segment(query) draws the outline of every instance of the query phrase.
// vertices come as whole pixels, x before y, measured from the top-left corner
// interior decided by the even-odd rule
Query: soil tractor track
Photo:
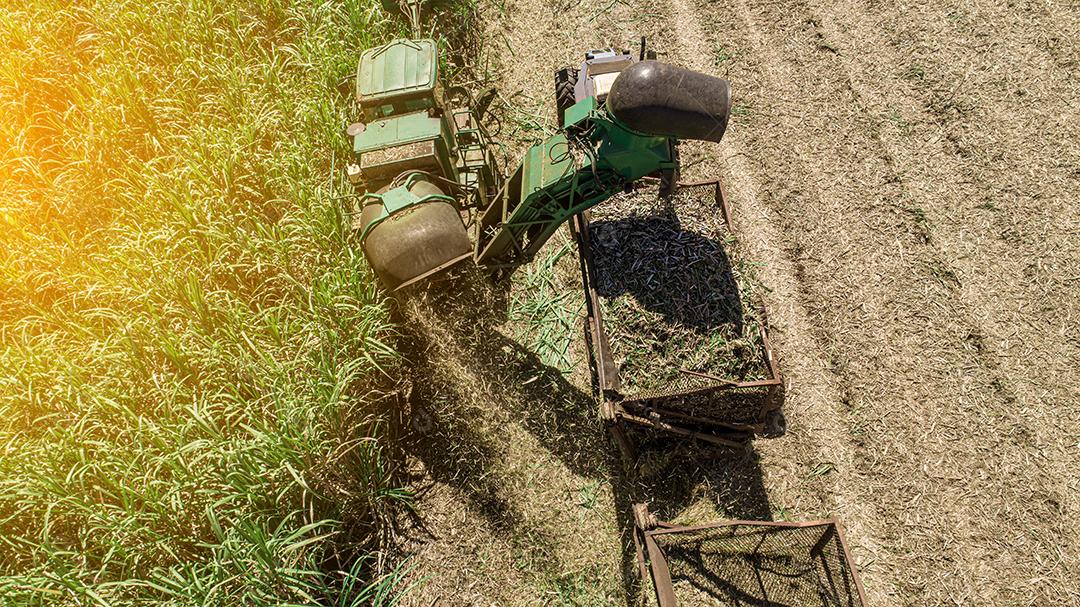
[[[696,145],[695,156],[705,155],[698,171],[719,171],[724,174],[734,199],[736,221],[746,233],[759,235],[750,256],[766,263],[762,279],[773,289],[768,301],[790,384],[786,408],[789,430],[781,445],[760,444],[767,473],[771,463],[779,468],[767,481],[784,487],[806,483],[796,475],[827,462],[832,472],[817,477],[790,498],[778,500],[783,506],[807,515],[837,514],[846,521],[855,540],[856,556],[864,563],[874,562],[877,548],[869,517],[853,488],[856,450],[843,424],[851,398],[846,378],[831,364],[827,337],[812,323],[808,303],[809,294],[805,266],[798,258],[798,252],[782,235],[789,232],[783,222],[761,220],[774,215],[763,207],[759,177],[746,164],[753,153],[745,150],[737,126],[723,145],[725,158],[715,158],[715,150]],[[667,27],[654,35],[659,40],[678,41],[667,48],[675,60],[699,70],[714,71],[715,41],[706,38],[698,9],[683,0],[670,0],[667,12],[671,19]],[[754,219],[742,219],[740,215],[748,215]]]
[[[854,499],[878,506],[878,522],[900,517],[900,524],[883,524],[886,552],[873,555],[864,572],[872,602],[914,595],[1023,605],[1032,590],[996,584],[997,571],[1010,568],[1017,579],[1035,580],[1045,602],[1073,577],[1058,551],[1077,549],[1069,544],[1063,504],[1075,479],[1075,456],[1068,456],[1068,439],[1076,431],[1048,422],[1069,420],[1068,397],[1046,401],[1010,381],[1031,363],[1020,356],[1000,357],[990,345],[1002,327],[1033,326],[1013,317],[994,323],[993,308],[1002,301],[1032,301],[1038,294],[1023,291],[1024,281],[999,282],[1006,268],[985,262],[1009,258],[1000,240],[977,252],[970,251],[971,204],[930,195],[914,184],[900,146],[913,144],[884,132],[881,110],[900,100],[883,92],[904,89],[886,75],[864,73],[876,65],[902,66],[874,36],[877,29],[858,23],[866,7],[801,3],[738,3],[730,10],[704,2],[696,9],[718,38],[686,45],[694,55],[721,45],[734,45],[731,80],[742,85],[750,117],[726,144],[744,156],[766,189],[759,197],[774,211],[796,257],[812,320],[827,334],[825,346],[836,373],[850,395],[850,423],[859,426]],[[1060,363],[1074,350],[1035,331],[1019,340],[1058,349],[1059,386],[1077,385]],[[696,28],[687,26],[678,0],[671,2],[676,39],[693,39]],[[948,185],[962,180],[956,174],[920,177],[923,183]],[[938,157],[917,168],[949,171],[955,165]],[[983,279],[979,289],[966,289],[960,276]],[[1038,461],[1045,452],[1057,453],[1055,466]],[[975,478],[948,473],[950,468],[977,471]],[[964,209],[968,216],[949,222],[950,209]],[[864,47],[854,52],[841,45],[850,40]],[[786,366],[791,366],[790,353],[780,343]],[[893,569],[896,562],[908,563],[901,574]],[[866,540],[855,527],[856,545]],[[802,378],[788,370],[793,385]],[[1064,217],[1067,238],[1072,220]]]
[[[605,444],[597,421],[579,409],[589,385],[582,360],[569,384],[556,391],[573,423],[553,424],[565,436],[552,441],[539,422],[519,421],[508,405],[521,391],[514,376],[481,387],[475,401],[504,402],[501,412],[472,411],[477,441],[487,445],[482,469],[450,469],[427,498],[435,541],[420,548],[421,571],[444,577],[417,596],[417,604],[554,604],[571,596],[587,604],[621,602],[621,586],[598,581],[629,575],[628,505],[645,499],[664,520],[693,520],[705,493],[735,494],[726,515],[801,519],[838,515],[846,526],[871,605],[1080,605],[1080,513],[1080,370],[1076,320],[1080,313],[1080,209],[1074,203],[1080,184],[1079,8],[1031,1],[1001,7],[973,0],[897,5],[866,0],[649,0],[644,2],[516,0],[488,8],[487,55],[498,55],[496,85],[523,118],[504,131],[522,142],[553,118],[552,74],[588,48],[631,45],[644,34],[663,59],[731,80],[736,106],[723,144],[682,144],[684,179],[723,178],[741,243],[760,268],[774,341],[787,380],[787,436],[755,442],[755,454],[738,461],[677,461],[683,450],[640,465],[639,476],[623,479],[614,461],[592,456],[590,466],[575,465],[571,432],[583,432],[582,449]],[[662,471],[680,465],[699,469],[683,476],[699,483],[669,498],[663,488],[681,482]],[[513,517],[485,517],[480,494],[489,490]],[[524,397],[525,412],[545,406],[543,393]],[[596,489],[584,513],[575,492]],[[478,475],[485,481],[470,490],[460,478]],[[467,575],[452,562],[469,558]]]

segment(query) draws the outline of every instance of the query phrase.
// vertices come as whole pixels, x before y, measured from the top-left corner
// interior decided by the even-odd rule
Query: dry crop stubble
[[[416,518],[407,529],[402,550],[416,557],[416,577],[428,579],[409,600],[416,604],[471,604],[488,599],[507,604],[537,604],[556,596],[578,604],[608,604],[618,596],[618,536],[606,514],[611,511],[606,485],[610,464],[591,394],[570,383],[559,369],[546,365],[535,352],[515,340],[507,324],[508,284],[493,285],[488,277],[472,272],[455,278],[455,293],[410,297],[401,308],[401,321],[413,370],[410,400],[411,414],[422,416],[406,443],[419,491]]]
[[[841,391],[839,403],[858,453],[854,499],[879,506],[871,521],[883,531],[888,550],[870,566],[868,591],[902,603],[925,595],[1017,604],[1050,600],[1054,587],[1068,589],[1068,573],[1052,545],[1071,550],[1058,513],[1038,518],[1039,502],[1059,503],[1076,477],[1068,472],[1075,457],[1053,429],[1034,430],[1043,410],[1060,421],[1073,419],[1064,400],[1018,402],[1009,396],[1012,377],[1037,376],[1038,362],[1016,355],[1007,358],[1018,374],[1002,377],[995,361],[986,361],[978,345],[985,331],[973,319],[986,317],[985,304],[958,290],[956,265],[970,262],[949,244],[971,241],[970,227],[955,219],[951,235],[933,231],[935,209],[910,202],[918,188],[890,159],[881,124],[893,125],[869,113],[867,95],[859,89],[857,71],[843,63],[853,57],[867,65],[892,64],[872,41],[859,54],[846,47],[847,23],[864,13],[855,6],[827,14],[817,5],[740,3],[732,14],[702,2],[698,11],[719,39],[713,46],[736,49],[723,62],[755,108],[743,119],[748,131],[733,130],[732,146],[747,145],[742,156],[731,155],[732,166],[744,165],[762,189],[749,199],[763,201],[787,235],[782,246],[797,261],[802,293]],[[793,353],[784,347],[786,321],[773,305],[781,357],[790,363]],[[1072,221],[1065,220],[1045,237],[1070,239]],[[1058,315],[1075,307],[1075,297],[1065,292],[1055,307]],[[1004,523],[1024,536],[1004,539],[993,530]],[[1000,288],[984,292],[1008,293],[1014,286],[1007,276],[999,276]],[[890,583],[883,565],[888,562],[904,564]],[[944,470],[957,465],[977,473],[972,477],[955,476]],[[1039,300],[1038,292],[1015,296],[1027,307]],[[889,91],[890,81],[879,74],[868,81]],[[788,364],[788,375],[795,390],[802,376]],[[984,562],[994,562],[1009,575],[990,574]],[[1063,390],[1075,392],[1075,381],[1065,372]],[[974,183],[973,189],[988,194],[996,191],[992,185]],[[1007,322],[1013,332],[1026,320],[1013,317]],[[896,479],[893,473],[906,467],[912,474]],[[939,177],[926,182],[940,186],[951,182]],[[1034,461],[1051,458],[1049,470]],[[923,138],[905,142],[917,150]],[[1040,556],[1028,556],[1025,546],[1035,548]],[[939,159],[937,169],[951,165]],[[788,401],[799,408],[799,396]]]
[[[988,541],[989,552],[977,549],[987,525],[1005,521],[1055,538],[1068,550],[1059,522],[1036,523],[1007,505],[1028,502],[1025,486],[1045,486],[1050,503],[1067,503],[1076,485],[1070,452],[1051,431],[1046,445],[1007,444],[1008,460],[985,447],[988,429],[1024,428],[1026,422],[1010,412],[1017,406],[998,392],[1008,379],[1041,376],[1023,352],[1040,353],[1029,340],[1006,340],[1015,353],[994,357],[1013,372],[1003,378],[979,355],[981,304],[967,302],[953,292],[971,258],[970,252],[926,246],[946,238],[934,232],[936,207],[910,202],[919,187],[964,181],[939,172],[908,185],[880,140],[915,133],[907,109],[867,116],[868,97],[843,61],[852,54],[866,65],[889,65],[868,51],[881,45],[866,42],[862,53],[843,53],[847,27],[834,33],[830,19],[862,14],[855,5],[822,18],[804,5],[766,7],[744,2],[732,8],[678,3],[671,24],[656,24],[657,40],[679,40],[688,63],[716,51],[718,68],[730,72],[741,107],[721,158],[733,192],[736,222],[768,263],[762,274],[784,282],[768,295],[780,351],[792,383],[788,410],[796,417],[787,439],[762,445],[771,495],[799,513],[838,509],[854,530],[873,596],[888,602],[912,602],[943,582],[953,596],[985,601],[1024,602],[1010,580],[996,581],[978,572],[981,558],[994,558],[994,550],[1016,553],[1018,546]],[[1049,297],[1056,305],[1037,318],[1003,317],[1003,327],[1059,320],[1047,327],[1053,335],[1072,314],[1077,300],[1065,271],[1055,285],[1050,268],[1073,258],[1074,222],[1060,203],[1055,212],[1067,214],[1042,239],[1034,239],[1025,258],[1051,261],[1035,267],[1044,273],[1032,283],[1040,289],[1013,295],[1021,310]],[[1047,576],[1032,600],[1044,600],[1053,581],[1068,589],[1067,577],[1049,547],[1042,547],[1044,567],[1017,552],[1019,563],[1003,566],[1018,583]],[[953,456],[977,471],[980,465],[1012,477],[966,491],[961,480],[938,471]],[[962,562],[953,575],[910,558],[944,541]],[[960,204],[955,220],[953,243],[974,241],[964,222],[985,225]],[[1051,131],[1050,149],[1069,141],[1071,110],[1063,108],[1064,132]],[[1040,453],[1054,460],[1055,476],[1023,463]],[[1065,338],[1046,362],[1069,361],[1075,345]],[[894,478],[895,465],[923,476],[917,485]],[[1064,371],[1058,399],[1075,394],[1075,381]],[[923,153],[928,137],[905,142],[913,158]],[[700,20],[715,37],[700,40],[688,24]],[[993,272],[984,270],[982,293],[995,292]],[[999,191],[992,184],[967,184],[979,195]],[[1069,410],[1051,399],[1048,409],[1070,421]],[[1075,21],[1062,19],[1042,23],[1051,32]],[[864,77],[889,90],[889,79],[878,73]],[[918,519],[896,519],[913,502]],[[1053,397],[1055,388],[1047,385],[1033,393]],[[1011,509],[986,508],[979,496]],[[1035,248],[1059,243],[1050,256]],[[887,551],[873,530],[883,528]],[[989,523],[977,522],[984,510],[992,514]],[[944,80],[955,84],[962,75],[946,74]],[[947,168],[948,158],[925,163]],[[755,230],[752,219],[773,222]],[[769,241],[782,253],[766,254]],[[1056,184],[1069,174],[1050,174]],[[1061,167],[1051,159],[1039,166]]]

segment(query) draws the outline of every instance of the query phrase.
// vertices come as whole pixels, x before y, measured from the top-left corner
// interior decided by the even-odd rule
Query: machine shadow
[[[668,323],[675,323],[705,335],[724,325],[731,326],[735,335],[742,334],[744,312],[730,261],[720,242],[682,228],[673,208],[669,206],[657,214],[591,222],[589,226],[593,259],[597,268],[594,286],[601,297],[614,298],[629,292],[645,309],[662,315]]]
[[[744,310],[737,280],[723,242],[683,229],[669,200],[654,213],[611,220],[595,220],[588,224],[594,265],[593,285],[599,296],[608,300],[628,293],[643,308],[661,316],[663,323],[680,326],[703,336],[721,329],[740,336],[744,329]],[[763,480],[759,458],[752,445],[741,451],[709,446],[645,430],[639,431],[638,456],[629,473],[617,476],[614,485],[615,510],[623,540],[623,582],[628,604],[635,604],[643,588],[633,538],[634,529],[633,504],[645,503],[660,520],[693,523],[711,522],[724,519],[772,520],[772,512]]]
[[[540,445],[576,473],[596,480],[612,475],[613,455],[596,414],[596,402],[591,394],[572,385],[558,370],[544,364],[538,355],[498,331],[497,326],[505,317],[507,294],[505,286],[495,285],[482,276],[470,275],[456,281],[454,293],[418,293],[398,302],[396,314],[401,333],[399,346],[409,362],[408,411],[404,420],[403,445],[406,453],[419,459],[430,478],[456,488],[494,528],[511,533],[523,521],[519,509],[499,481],[499,470],[513,450],[522,447],[513,439],[511,424],[523,427]]]
[[[689,509],[692,517],[703,503],[706,510],[727,518],[767,520],[772,517],[757,455],[751,447],[743,451],[726,450],[664,435],[643,435],[636,463],[620,465],[617,450],[598,417],[596,396],[571,384],[558,370],[543,363],[537,354],[499,332],[498,327],[506,318],[508,290],[475,274],[462,280],[455,276],[455,288],[442,293],[427,291],[402,298],[395,307],[396,323],[401,330],[399,349],[405,354],[409,371],[408,404],[402,435],[403,452],[419,460],[430,479],[453,487],[490,526],[509,538],[525,532],[535,541],[555,541],[528,523],[514,495],[510,494],[497,473],[514,445],[507,426],[513,422],[524,428],[539,444],[577,474],[611,482],[616,520],[622,536],[622,579],[628,605],[640,594],[641,584],[633,541],[632,504],[645,502],[660,519],[676,518]]]

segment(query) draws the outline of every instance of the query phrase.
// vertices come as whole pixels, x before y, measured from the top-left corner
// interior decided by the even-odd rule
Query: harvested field
[[[418,501],[418,513],[443,512],[422,547],[415,575],[439,580],[415,592],[414,604],[622,604],[635,592],[627,507],[642,500],[661,518],[686,525],[719,517],[794,520],[840,517],[872,605],[1080,605],[1080,345],[1074,328],[1080,311],[1080,170],[1079,7],[1060,3],[987,4],[977,0],[892,4],[844,0],[760,1],[649,0],[641,3],[518,0],[486,9],[489,69],[513,111],[502,132],[523,144],[554,120],[551,74],[592,46],[631,46],[644,34],[668,61],[730,79],[736,104],[727,136],[721,145],[684,144],[681,151],[687,179],[721,177],[726,183],[739,245],[754,262],[786,380],[786,436],[755,442],[752,453],[731,459],[684,444],[646,453],[629,473],[621,469],[591,407],[587,367],[578,345],[567,347],[567,374],[543,375],[560,388],[534,394],[525,411],[499,417],[508,432],[478,435],[503,445],[476,474],[508,505],[499,516],[470,505],[460,483],[435,483],[443,502]],[[580,314],[574,262],[565,254],[543,272],[548,295],[524,313],[513,304],[531,300],[518,273],[504,334],[518,345],[537,333],[520,319],[573,334],[581,325],[555,319]],[[487,399],[498,404],[531,376],[503,373]],[[470,529],[468,548],[455,543],[451,530]],[[449,579],[474,590],[456,594]]]

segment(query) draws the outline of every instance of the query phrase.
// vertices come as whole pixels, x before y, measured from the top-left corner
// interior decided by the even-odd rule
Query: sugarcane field
[[[845,0],[351,0],[16,1],[0,6],[0,522],[0,606],[244,605],[325,607],[602,605],[644,607],[1080,606],[1080,23],[1080,4],[1056,1],[887,3]]]

